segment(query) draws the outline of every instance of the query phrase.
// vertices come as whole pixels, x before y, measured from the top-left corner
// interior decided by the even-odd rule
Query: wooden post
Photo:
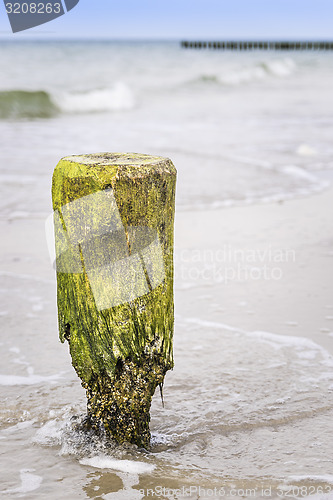
[[[150,440],[149,424],[151,399],[158,384],[162,390],[165,373],[173,367],[173,333],[174,313],[173,290],[173,238],[176,171],[170,159],[138,154],[103,153],[64,157],[54,170],[52,188],[56,249],[57,293],[59,333],[61,341],[68,341],[73,365],[87,393],[88,424],[97,430],[103,429],[121,443],[127,441],[147,448]]]

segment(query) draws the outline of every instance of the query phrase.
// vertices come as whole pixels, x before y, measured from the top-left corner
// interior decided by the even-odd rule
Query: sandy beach
[[[176,215],[175,238],[175,291],[176,314],[189,317],[197,315],[205,320],[216,321],[247,330],[261,330],[283,335],[307,336],[333,353],[333,304],[331,287],[333,275],[332,264],[333,214],[333,187],[318,194],[286,201],[197,212],[179,211]],[[0,222],[2,235],[1,256],[2,267],[0,275],[26,275],[36,280],[56,281],[48,254],[43,220],[17,219]],[[54,321],[56,327],[56,311],[54,302]]]
[[[189,316],[197,314],[207,320],[220,322],[250,331],[259,330],[285,335],[301,336],[309,338],[323,346],[333,354],[333,300],[332,296],[333,262],[332,244],[333,234],[332,214],[333,210],[333,188],[319,194],[280,203],[271,203],[203,212],[181,212],[177,214],[176,227],[176,313]]]

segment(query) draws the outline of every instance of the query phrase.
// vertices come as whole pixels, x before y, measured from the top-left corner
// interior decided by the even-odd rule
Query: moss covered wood
[[[173,365],[173,333],[174,313],[173,290],[173,239],[176,169],[169,159],[145,155],[117,153],[102,153],[62,158],[54,170],[52,186],[56,247],[58,321],[60,341],[68,341],[73,365],[87,393],[88,422],[97,430],[102,427],[120,442],[128,441],[146,447],[150,439],[149,424],[151,399],[157,386],[162,386],[165,374]]]

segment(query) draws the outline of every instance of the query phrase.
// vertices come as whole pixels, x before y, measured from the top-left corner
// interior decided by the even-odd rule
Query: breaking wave
[[[98,89],[81,92],[50,92],[43,90],[32,91],[26,90],[18,90],[0,91],[0,119],[41,118],[50,118],[62,113],[74,113],[72,114],[118,111],[132,109],[135,104],[133,95],[129,88],[121,82],[116,84],[112,88]]]
[[[200,82],[216,83],[221,85],[234,86],[246,83],[249,83],[262,80],[271,77],[281,78],[290,76],[295,71],[296,65],[291,58],[284,58],[282,59],[276,59],[264,62],[255,63],[254,65],[243,66],[233,69],[229,68],[227,71],[217,74],[204,74],[199,77]]]
[[[101,89],[97,89],[86,92],[68,93],[59,94],[54,96],[54,100],[59,109],[63,112],[72,113],[90,113],[97,112],[116,111],[132,109],[134,107],[135,103],[133,95],[130,89],[123,83],[119,82],[111,88]]]

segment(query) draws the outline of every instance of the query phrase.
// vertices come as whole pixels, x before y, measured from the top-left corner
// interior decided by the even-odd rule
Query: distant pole
[[[149,445],[150,437],[149,424],[151,399],[158,384],[162,390],[165,373],[173,367],[173,335],[174,313],[173,288],[173,242],[176,169],[169,159],[146,155],[118,153],[103,153],[64,157],[54,170],[52,188],[56,249],[57,291],[59,333],[61,341],[68,341],[73,365],[87,393],[88,424],[97,431],[103,428],[120,443],[126,441],[145,447]]]

